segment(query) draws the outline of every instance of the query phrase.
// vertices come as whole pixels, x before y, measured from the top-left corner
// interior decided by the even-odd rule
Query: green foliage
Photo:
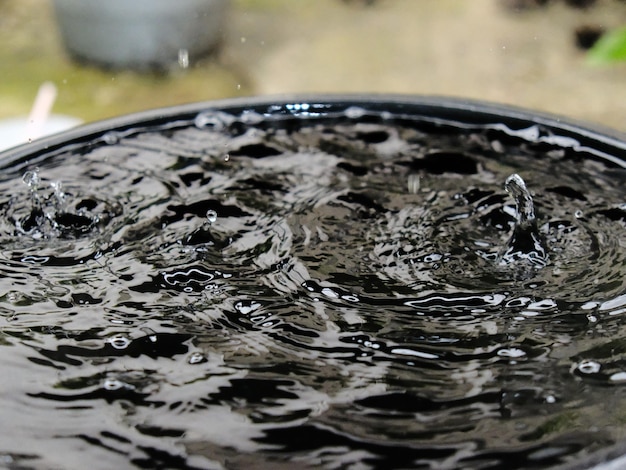
[[[602,64],[620,61],[626,61],[626,27],[622,27],[611,31],[602,36],[589,52],[588,57],[589,62],[593,64]]]

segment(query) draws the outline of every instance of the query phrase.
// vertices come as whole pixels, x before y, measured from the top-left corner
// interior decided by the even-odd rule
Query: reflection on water
[[[623,170],[602,162],[541,128],[514,131],[498,125],[472,129],[421,122],[356,108],[325,118],[323,105],[296,104],[270,110],[272,114],[204,112],[193,120],[159,128],[110,133],[86,145],[60,151],[27,167],[7,168],[0,181],[0,345],[2,381],[0,462],[18,468],[138,467],[161,468],[327,467],[332,468],[528,468],[570,462],[624,438],[626,410],[621,403],[626,379],[626,349],[622,340],[626,298],[623,243],[625,226]],[[540,270],[499,262],[520,217],[503,181],[516,172],[526,180],[534,202],[532,230],[548,253]]]

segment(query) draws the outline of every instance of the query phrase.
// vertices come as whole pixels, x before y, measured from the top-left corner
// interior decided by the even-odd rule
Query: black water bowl
[[[509,107],[451,99],[390,96],[304,96],[208,102],[152,111],[89,125],[4,152],[0,157],[0,372],[3,377],[0,404],[0,462],[11,468],[141,468],[459,468],[468,469],[575,468],[616,469],[626,465],[623,437],[626,430],[626,247],[626,137],[618,133]]]

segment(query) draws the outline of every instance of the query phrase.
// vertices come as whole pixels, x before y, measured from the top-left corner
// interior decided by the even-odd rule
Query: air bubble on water
[[[518,298],[512,299],[505,304],[505,307],[513,307],[511,308],[518,307],[523,307],[527,305],[532,300],[528,297],[520,297]]]
[[[594,323],[597,322],[597,317],[591,314],[587,314],[586,317],[590,323]]]
[[[425,359],[438,359],[438,356],[433,354],[415,350],[407,348],[395,348],[391,350],[392,354],[404,355],[418,357]]]
[[[621,383],[626,382],[626,372],[621,371],[623,372],[618,372],[613,374],[609,377],[609,381],[615,383]]]
[[[197,114],[194,120],[194,124],[196,127],[201,129],[206,128],[212,128],[215,130],[219,131],[230,125],[235,119],[232,115],[222,112],[213,111],[207,110],[209,111],[204,111]]]
[[[224,156],[224,161],[227,162],[230,160],[230,154],[226,153]]]
[[[207,362],[205,357],[202,353],[198,352],[195,352],[190,355],[188,362],[190,364],[198,364],[203,362]]]
[[[119,134],[114,131],[110,131],[102,135],[102,140],[105,144],[112,145],[116,144],[119,142],[120,138]]]
[[[575,218],[580,219],[584,217],[584,214],[582,210],[576,210],[574,214]]]
[[[423,258],[424,262],[430,263],[440,261],[443,257],[442,255],[437,253],[435,253],[427,255]]]
[[[123,389],[134,389],[134,386],[116,379],[107,378],[109,379],[105,379],[103,383],[103,387],[105,390],[112,391]]]
[[[512,358],[519,358],[525,356],[526,354],[524,351],[518,348],[505,348],[507,349],[502,349],[497,352],[498,356]]]
[[[245,110],[241,112],[239,119],[246,124],[257,124],[262,123],[265,119],[263,115],[253,110]]]
[[[577,367],[580,372],[586,374],[594,374],[599,372],[601,368],[600,364],[594,361],[588,360],[584,360],[579,363]]]
[[[107,342],[110,343],[113,348],[118,349],[125,349],[131,343],[130,339],[120,335],[107,339]]]
[[[600,304],[598,302],[592,301],[588,301],[590,302],[587,302],[581,306],[581,309],[585,310],[589,310],[597,308]]]
[[[544,299],[542,300],[530,303],[527,308],[534,310],[543,310],[550,309],[558,306],[557,305],[557,304],[554,300],[550,299]]]
[[[532,311],[526,310],[519,313],[525,317],[534,317],[539,315],[539,312],[535,311]]]
[[[599,306],[599,311],[604,311],[611,310],[626,306],[626,294],[622,294],[612,299],[604,302]]]
[[[339,294],[337,292],[330,288],[323,288],[321,291],[322,294],[330,298],[339,298]]]
[[[234,306],[236,310],[240,313],[244,315],[246,315],[256,310],[260,307],[261,307],[261,304],[257,302],[237,302]]]
[[[555,403],[556,402],[556,398],[552,395],[547,395],[545,398],[546,403],[551,404]]]
[[[352,106],[347,108],[344,112],[345,115],[350,119],[358,119],[362,117],[366,114],[366,110],[360,107],[354,106]]]
[[[208,210],[206,213],[206,218],[209,225],[211,225],[216,222],[217,218],[217,212],[213,210]]]

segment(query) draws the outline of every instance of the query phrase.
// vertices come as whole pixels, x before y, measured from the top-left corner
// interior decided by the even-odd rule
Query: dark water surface
[[[570,138],[554,135],[539,126],[514,130],[501,125],[474,127],[437,124],[354,108],[327,118],[301,104],[298,117],[205,112],[189,123],[114,133],[5,170],[0,178],[0,463],[8,468],[224,468],[424,468],[503,469],[547,467],[574,461],[626,438],[626,276],[626,171],[597,158]],[[515,202],[503,187],[506,178],[517,172],[533,194],[537,236],[547,251],[545,266],[503,256],[512,239],[516,218]]]

